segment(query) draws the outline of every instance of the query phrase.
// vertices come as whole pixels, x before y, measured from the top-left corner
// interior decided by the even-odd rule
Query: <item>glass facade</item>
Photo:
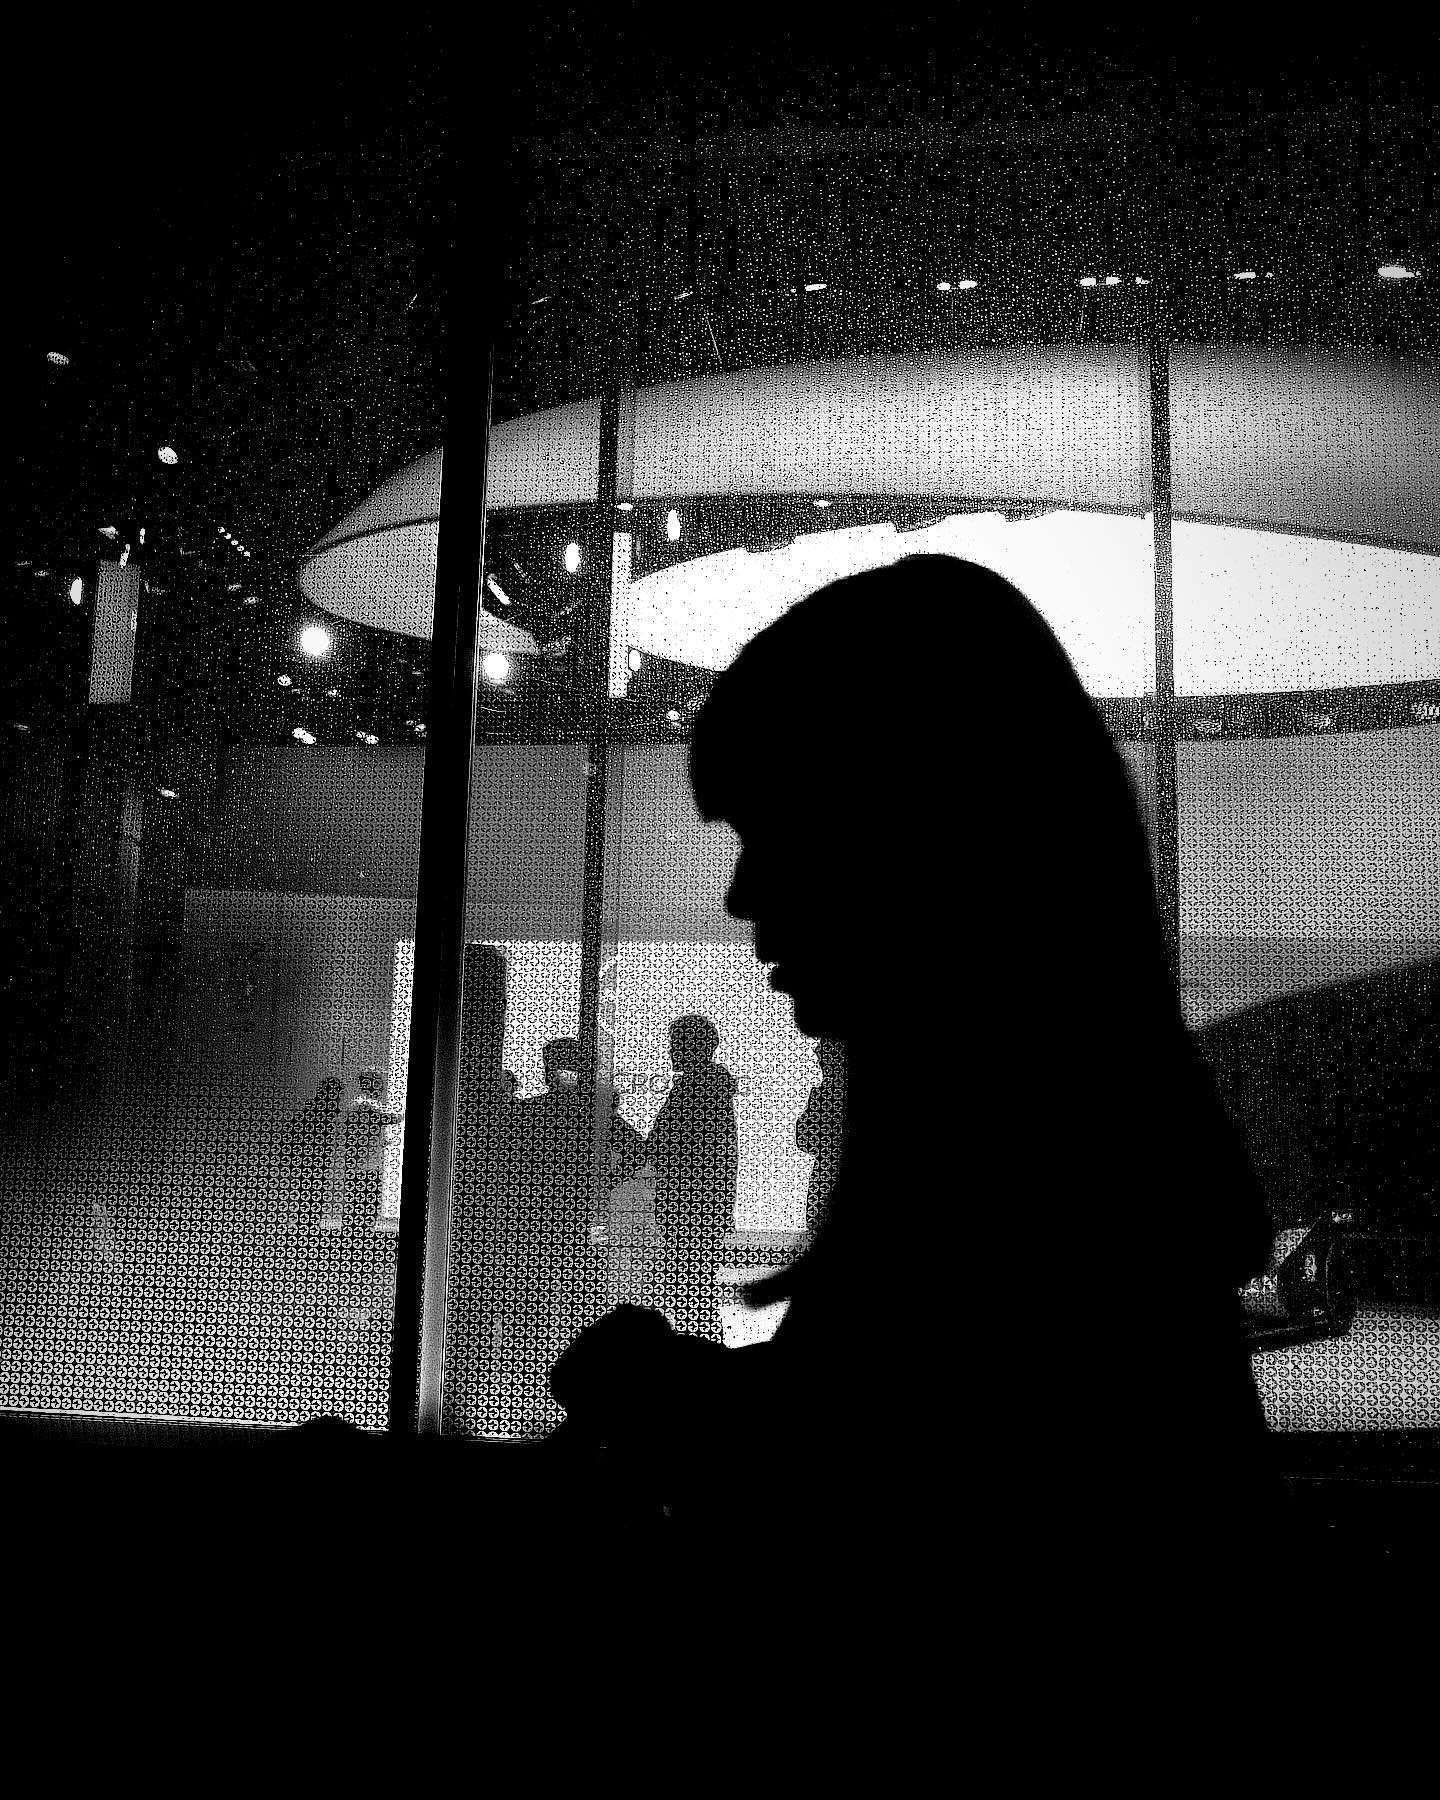
[[[285,1425],[326,1413],[384,1427],[396,1239],[383,1228],[399,1199],[393,1147],[406,1084],[405,946],[413,940],[427,692],[423,643],[367,624],[358,594],[314,606],[295,589],[296,564],[332,520],[433,441],[440,426],[439,325],[424,231],[436,208],[424,160],[395,149],[372,162],[302,153],[258,163],[226,196],[221,227],[188,219],[173,262],[115,243],[62,296],[74,328],[37,355],[21,399],[30,443],[16,481],[6,573],[6,1006],[0,1404],[13,1411]]]
[[[801,1036],[725,901],[737,840],[696,813],[685,766],[689,729],[715,675],[787,605],[842,575],[935,551],[988,565],[1020,587],[1056,633],[1124,756],[1147,828],[1185,1010],[1267,1185],[1282,1260],[1341,1230],[1345,1308],[1313,1276],[1303,1341],[1257,1349],[1256,1376],[1273,1428],[1301,1432],[1440,1424],[1433,958],[1439,957],[1434,315],[1414,248],[1424,180],[1396,110],[1242,118],[1143,92],[969,135],[939,123],[516,139],[509,173],[522,200],[497,339],[476,660],[443,1353],[427,1377],[446,1434],[534,1441],[560,1422],[546,1373],[580,1326],[626,1300],[732,1346],[768,1334],[779,1312],[742,1308],[735,1284],[794,1255],[822,1215],[845,1114],[844,1053]],[[379,163],[296,157],[259,173],[232,251],[185,272],[214,336],[186,392],[112,393],[89,345],[33,374],[37,444],[8,562],[5,787],[9,991],[0,1292],[0,1404],[9,1410],[288,1425],[323,1413],[385,1427],[400,1219],[427,1196],[405,1177],[415,980],[443,424],[430,160],[396,150]],[[1031,726],[1024,670],[932,667],[898,620],[855,647],[855,731],[875,690],[953,712],[958,753],[1003,762],[1007,746],[966,733],[966,692],[1002,690],[1016,742]],[[876,1218],[876,1260],[902,1256],[922,1218]],[[277,215],[307,221],[304,252],[277,245]],[[921,1094],[929,1077],[896,1045],[897,1079]],[[169,422],[204,410],[203,448]],[[102,430],[76,438],[77,389]],[[154,273],[146,303],[182,302]]]

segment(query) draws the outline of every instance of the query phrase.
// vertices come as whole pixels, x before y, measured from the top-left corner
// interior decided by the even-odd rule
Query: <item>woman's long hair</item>
[[[1255,1177],[1187,1030],[1158,910],[1146,831],[1126,764],[1049,625],[1018,590],[995,572],[959,559],[925,554],[833,582],[795,605],[748,644],[716,682],[694,726],[691,779],[702,813],[735,820],[735,809],[803,807],[852,840],[856,882],[879,864],[889,885],[874,939],[855,944],[856,979],[878,988],[908,940],[930,945],[922,981],[904,974],[908,997],[886,990],[883,1003],[906,1025],[896,1058],[905,1066],[884,1132],[851,1133],[823,1225],[809,1251],[787,1270],[747,1290],[752,1305],[797,1294],[824,1269],[861,1268],[862,1215],[887,1167],[922,1240],[963,1215],[997,1256],[1016,1238],[1021,1215],[1068,1246],[1078,1279],[1092,1279],[1107,1259],[1119,1275],[1183,1255],[1192,1274],[1236,1285],[1262,1265],[1271,1236]],[[918,1068],[942,1071],[939,1106],[926,1103]],[[956,1099],[971,1102],[964,1122],[943,1103],[946,1070]],[[951,1190],[921,1174],[949,1165]]]

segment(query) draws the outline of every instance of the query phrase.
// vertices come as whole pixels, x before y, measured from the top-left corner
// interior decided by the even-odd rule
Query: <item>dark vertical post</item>
[[[477,168],[459,149],[453,159],[444,321],[446,413],[429,686],[430,701],[420,839],[410,1042],[389,1400],[389,1428],[395,1433],[439,1433],[443,1387],[447,1274],[459,1068],[469,796],[477,695],[476,659],[480,581],[483,564],[489,431],[494,370],[494,305],[503,265],[503,244],[477,267],[471,221],[479,216]]]
[[[1154,618],[1156,673],[1154,750],[1155,758],[1157,902],[1177,984],[1180,978],[1180,895],[1178,837],[1178,798],[1175,697],[1169,381],[1168,377],[1169,309],[1164,284],[1160,280],[1151,285],[1142,312],[1142,343],[1148,382],[1149,412],[1149,475],[1154,537]]]
[[[612,768],[607,726],[617,480],[617,449],[622,423],[622,395],[610,389],[601,399],[598,492],[593,540],[601,563],[594,600],[589,611],[582,668],[585,691],[582,698],[587,730],[579,1017],[583,1088],[590,1113],[591,1223],[600,1224],[606,1191],[609,1106],[612,1070],[601,1042],[600,1009],[602,977],[608,972],[612,980],[617,934],[615,891],[617,874],[620,768]]]

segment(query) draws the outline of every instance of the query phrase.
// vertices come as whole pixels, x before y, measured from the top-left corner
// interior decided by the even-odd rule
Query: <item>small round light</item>
[[[568,573],[573,574],[578,572],[581,562],[581,552],[579,544],[573,541],[566,545],[564,553],[564,565]]]
[[[680,724],[682,716],[678,709],[672,708],[667,711],[666,718],[673,724]]]
[[[227,592],[232,593],[240,592],[243,584],[239,582],[227,584]]]
[[[627,500],[618,502],[618,510],[622,512],[629,512],[633,510],[633,502]]]
[[[287,675],[283,674],[277,677],[277,684],[283,688],[288,688],[293,685],[292,678]]]
[[[947,281],[939,281],[937,284],[937,292],[946,293],[952,291],[952,284]]]
[[[680,518],[677,510],[672,508],[669,512],[667,518],[666,527],[668,540],[673,543],[679,540],[681,533]]]
[[[73,605],[80,606],[83,602],[83,580],[77,576],[72,582],[69,589],[69,598]]]
[[[170,446],[166,445],[159,448],[157,454],[160,461],[167,466],[175,466],[179,460],[177,452]]]
[[[321,626],[311,625],[303,630],[300,637],[300,647],[308,656],[319,657],[326,655],[332,647],[332,639],[330,633]]]
[[[47,353],[47,361],[54,366],[59,367],[69,366],[70,359],[65,353],[53,350]]]
[[[178,791],[162,787],[158,789],[160,797],[170,800],[174,800],[178,798]]]
[[[245,595],[242,602],[247,606],[254,606],[258,604],[258,596],[252,595]]]
[[[640,670],[643,660],[642,654],[637,648],[629,648],[627,655],[627,665],[632,672]]]
[[[487,679],[493,683],[502,684],[508,679],[511,671],[510,658],[502,652],[492,651],[485,654],[482,660],[482,669]]]
[[[313,735],[305,727],[295,727],[292,732],[292,738],[305,745],[313,745],[316,741]]]
[[[325,690],[326,697],[333,698],[337,698],[340,690],[336,687],[330,687]]]

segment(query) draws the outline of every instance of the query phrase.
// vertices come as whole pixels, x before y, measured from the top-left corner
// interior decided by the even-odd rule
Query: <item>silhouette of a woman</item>
[[[823,587],[758,635],[718,679],[694,729],[689,768],[700,812],[733,825],[741,844],[726,907],[754,925],[754,948],[805,1034],[842,1042],[848,1071],[846,1148],[822,1224],[805,1255],[748,1292],[753,1303],[785,1296],[789,1307],[770,1343],[730,1350],[660,1335],[643,1316],[602,1320],[553,1372],[554,1389],[577,1423],[638,1446],[670,1471],[675,1519],[700,1541],[807,1542],[815,1606],[843,1568],[845,1597],[935,1594],[942,1574],[975,1617],[1033,1631],[1034,1619],[1178,1624],[1177,1608],[1246,1580],[1274,1498],[1235,1289],[1263,1265],[1272,1234],[1259,1188],[1186,1029],[1157,911],[1147,839],[1123,761],[1055,636],[1024,596],[997,574],[957,559],[921,555]],[[879,637],[915,666],[905,683],[875,686],[867,647]],[[915,1068],[931,1072],[933,1104],[916,1106]]]

